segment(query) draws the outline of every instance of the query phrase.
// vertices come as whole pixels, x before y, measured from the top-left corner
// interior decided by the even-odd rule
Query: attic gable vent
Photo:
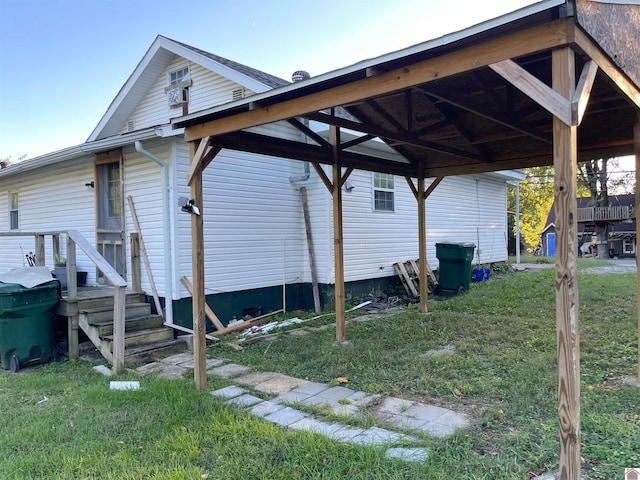
[[[244,88],[241,88],[233,90],[232,95],[232,99],[235,101],[244,98],[245,94]]]
[[[129,120],[127,123],[127,132],[131,132],[135,131],[135,121],[133,120]]]

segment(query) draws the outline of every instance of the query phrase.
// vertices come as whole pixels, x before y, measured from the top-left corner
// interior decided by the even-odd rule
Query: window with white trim
[[[189,70],[188,66],[183,68],[169,72],[169,86],[179,85],[183,82],[189,80]]]
[[[10,230],[19,230],[19,196],[18,192],[9,192],[9,226]]]
[[[634,252],[634,243],[633,239],[623,239],[623,253],[626,254],[633,254]]]
[[[389,174],[374,172],[373,175],[373,207],[374,211],[381,211],[394,212],[394,176]]]

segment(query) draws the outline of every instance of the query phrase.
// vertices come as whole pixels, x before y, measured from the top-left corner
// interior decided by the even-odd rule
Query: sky
[[[158,34],[165,36],[289,80],[294,70],[307,70],[313,76],[347,66],[453,32],[512,11],[535,2],[528,0],[244,0],[0,0],[0,158],[15,162],[21,157],[30,158],[80,144],[86,140]]]

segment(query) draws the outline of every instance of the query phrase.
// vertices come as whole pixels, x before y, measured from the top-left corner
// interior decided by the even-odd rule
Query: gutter
[[[156,134],[154,127],[137,132],[133,132],[86,143],[43,155],[32,159],[28,159],[0,170],[0,178],[7,177],[47,166],[69,161],[81,157],[86,154],[90,154],[99,152],[113,148],[121,147],[136,141],[147,139],[155,138]]]
[[[146,157],[161,167],[162,175],[163,218],[163,226],[164,246],[169,250],[169,255],[164,255],[165,284],[164,288],[165,294],[165,301],[164,324],[173,325],[173,310],[172,306],[173,298],[173,273],[171,260],[173,253],[170,228],[171,224],[170,191],[168,165],[143,147],[141,141],[137,140],[134,144],[136,152]]]

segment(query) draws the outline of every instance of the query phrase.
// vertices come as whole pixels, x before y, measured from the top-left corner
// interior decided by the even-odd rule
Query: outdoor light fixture
[[[351,192],[355,187],[355,185],[349,181],[347,180],[344,185],[344,188],[346,192]]]
[[[198,208],[194,205],[195,201],[192,199],[188,199],[185,197],[179,197],[178,202],[178,204],[183,212],[191,213],[196,215],[200,215],[200,212]]]
[[[94,181],[90,181],[89,183],[85,183],[85,186],[89,188],[93,189],[95,185],[94,186]]]

